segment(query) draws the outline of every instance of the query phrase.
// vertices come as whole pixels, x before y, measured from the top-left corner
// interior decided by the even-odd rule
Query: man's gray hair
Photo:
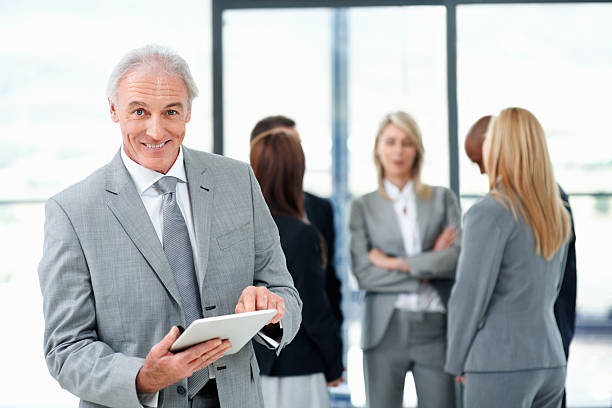
[[[169,48],[157,45],[148,45],[141,48],[134,49],[128,52],[118,63],[114,68],[108,80],[106,93],[110,101],[116,105],[118,85],[124,76],[134,69],[141,66],[145,66],[155,69],[161,69],[169,75],[181,77],[187,87],[189,104],[191,107],[191,102],[198,94],[198,89],[192,76],[186,61],[179,55]]]

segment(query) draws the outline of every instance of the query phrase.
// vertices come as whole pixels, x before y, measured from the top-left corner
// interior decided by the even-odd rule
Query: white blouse
[[[407,256],[415,255],[422,252],[422,244],[420,238],[420,233],[417,220],[416,199],[412,181],[409,181],[401,190],[385,178],[384,183],[384,187],[387,194],[393,201],[393,205],[397,218],[404,245],[405,252]],[[426,282],[420,282],[417,292],[411,293],[404,293],[399,295],[395,303],[395,308],[403,310],[422,312],[440,312],[445,313],[446,309],[437,292],[433,286]]]

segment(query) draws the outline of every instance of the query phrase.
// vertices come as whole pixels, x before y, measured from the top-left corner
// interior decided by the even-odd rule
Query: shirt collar
[[[384,179],[383,182],[385,191],[388,195],[393,201],[397,201],[398,199],[402,199],[407,200],[413,196],[413,182],[411,179],[401,190],[387,179]]]
[[[181,181],[186,183],[186,174],[184,164],[183,151],[181,146],[176,160],[170,169],[165,175],[156,171],[147,168],[137,163],[127,156],[122,145],[121,150],[121,158],[137,188],[139,194],[143,194],[147,190],[160,179],[165,176],[171,176],[175,177]]]

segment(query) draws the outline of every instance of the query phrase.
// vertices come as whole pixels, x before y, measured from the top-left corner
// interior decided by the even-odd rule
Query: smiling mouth
[[[159,144],[155,144],[143,143],[147,148],[154,149],[160,149],[168,142],[166,141]]]

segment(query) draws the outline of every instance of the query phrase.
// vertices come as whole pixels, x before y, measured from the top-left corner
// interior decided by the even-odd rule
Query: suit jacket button
[[[177,393],[182,396],[184,396],[186,394],[186,390],[183,386],[179,385],[177,388]]]

